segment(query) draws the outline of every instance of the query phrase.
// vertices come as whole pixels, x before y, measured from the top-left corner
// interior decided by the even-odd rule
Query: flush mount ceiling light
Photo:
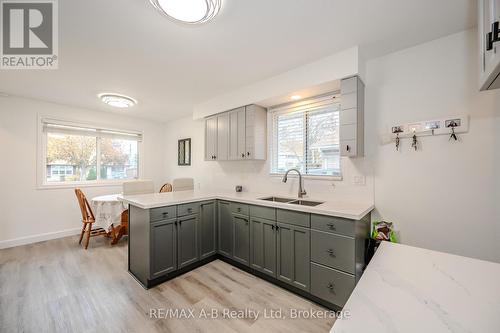
[[[297,100],[301,99],[301,96],[299,95],[295,95],[291,96],[292,101],[293,100]]]
[[[166,16],[180,22],[190,24],[199,24],[207,22],[216,16],[220,9],[222,0],[150,0],[151,4]]]
[[[111,93],[103,93],[98,95],[102,102],[110,106],[118,108],[128,108],[133,106],[137,104],[136,100],[130,97],[123,95]]]

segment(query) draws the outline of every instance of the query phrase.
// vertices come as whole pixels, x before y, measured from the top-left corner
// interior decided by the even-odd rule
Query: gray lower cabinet
[[[310,290],[310,229],[282,223],[277,223],[277,278],[298,288],[308,291]]]
[[[177,225],[178,243],[178,268],[184,267],[197,261],[199,257],[198,256],[198,215],[190,215],[178,219]]]
[[[357,221],[335,217],[220,200],[208,200],[145,210],[131,205],[130,210],[131,222],[129,226],[129,270],[142,283],[147,286],[172,273],[218,253],[251,268],[302,290],[330,304],[343,307],[361,275],[365,264],[365,241],[369,234],[370,214]]]
[[[216,208],[216,201],[212,201],[208,202],[202,202],[200,205],[199,238],[200,260],[210,256],[215,254],[217,249],[217,231]]]
[[[233,224],[230,203],[226,201],[219,201],[218,204],[219,229],[218,236],[218,242],[219,244],[218,249],[219,253],[227,257],[232,258],[233,254]]]
[[[233,214],[232,218],[233,220],[233,259],[246,265],[249,265],[250,259],[250,234],[249,217],[243,215]]]
[[[250,263],[251,267],[262,272],[274,277],[276,277],[276,222],[271,220],[261,218],[251,217],[250,222]]]
[[[151,270],[150,275],[152,279],[175,270],[177,269],[177,242],[176,219],[171,219],[169,220],[163,220],[156,222],[150,223],[150,238],[151,254],[150,258],[151,262],[150,268]]]

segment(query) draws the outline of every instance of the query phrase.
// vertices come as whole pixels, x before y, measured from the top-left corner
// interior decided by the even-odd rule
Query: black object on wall
[[[184,139],[178,140],[178,165],[181,166],[187,166],[191,165],[191,138],[188,138]]]

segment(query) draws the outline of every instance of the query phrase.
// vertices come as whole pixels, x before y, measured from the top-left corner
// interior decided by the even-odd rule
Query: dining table
[[[118,196],[122,194],[113,194],[109,195],[104,195],[95,197],[91,199],[91,203],[95,216],[95,225],[104,229],[112,239],[111,244],[112,245],[116,244],[124,235],[128,235],[128,204],[118,200]]]

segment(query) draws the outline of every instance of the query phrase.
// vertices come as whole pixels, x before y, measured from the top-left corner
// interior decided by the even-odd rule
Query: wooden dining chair
[[[172,185],[170,183],[166,183],[161,187],[160,192],[161,193],[168,192],[172,192]]]
[[[86,234],[85,249],[87,249],[89,244],[90,237],[102,235],[107,235],[107,232],[102,228],[92,228],[93,223],[95,223],[95,219],[94,214],[86,198],[85,194],[79,188],[75,189],[75,193],[77,197],[81,212],[82,216],[82,221],[83,225],[79,241],[79,245],[81,243],[85,234]]]

